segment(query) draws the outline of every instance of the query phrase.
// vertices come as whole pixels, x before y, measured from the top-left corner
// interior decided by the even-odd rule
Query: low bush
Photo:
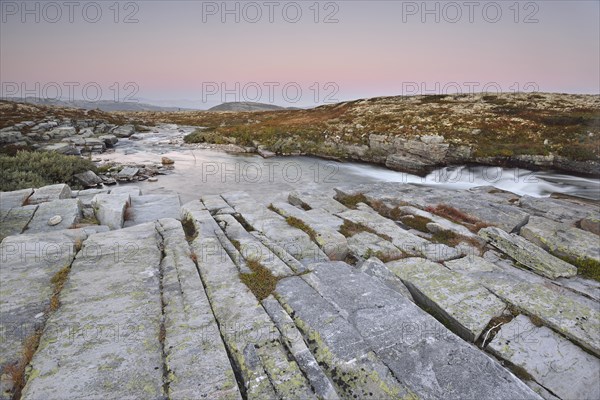
[[[74,156],[69,156],[53,152],[38,152],[18,151],[15,156],[0,155],[0,191],[9,191],[60,183],[66,183],[74,186],[78,186],[73,181],[73,175],[90,170],[96,172],[96,166],[89,160]]]

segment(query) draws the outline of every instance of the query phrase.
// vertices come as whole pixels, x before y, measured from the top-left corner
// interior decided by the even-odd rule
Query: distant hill
[[[286,108],[270,104],[259,103],[253,102],[227,102],[220,105],[211,108],[207,111],[228,111],[237,112],[260,111],[272,111],[285,110]]]
[[[44,106],[53,106],[75,108],[87,110],[99,110],[107,112],[118,111],[159,111],[170,112],[182,110],[188,110],[178,107],[162,107],[140,102],[126,101],[118,102],[107,100],[102,100],[93,102],[89,101],[81,100],[68,101],[52,99],[30,98],[18,98],[8,97],[2,99],[5,100],[26,103]]]

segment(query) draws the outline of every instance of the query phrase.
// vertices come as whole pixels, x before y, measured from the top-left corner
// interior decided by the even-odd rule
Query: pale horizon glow
[[[491,2],[476,2],[472,23],[463,2],[456,2],[463,17],[453,23],[456,10],[447,7],[448,2],[359,1],[318,2],[319,16],[315,15],[315,2],[297,2],[303,14],[297,23],[287,22],[281,10],[294,2],[278,2],[270,23],[267,9],[258,1],[264,15],[255,24],[247,20],[255,14],[243,15],[244,2],[226,2],[233,11],[237,6],[240,23],[234,22],[235,14],[222,15],[221,2],[181,1],[153,1],[121,2],[118,17],[110,7],[114,2],[100,2],[102,15],[95,24],[85,20],[82,9],[88,2],[77,3],[70,23],[67,9],[63,7],[61,18],[54,22],[55,10],[44,9],[44,2],[2,2],[2,18],[0,26],[0,78],[3,95],[54,97],[53,84],[61,85],[63,98],[69,97],[68,84],[75,85],[74,99],[94,99],[93,90],[82,96],[82,86],[94,85],[102,90],[102,99],[124,101],[132,99],[164,105],[205,108],[227,101],[252,101],[302,107],[367,97],[418,94],[491,91],[531,91],[600,94],[600,1],[577,1],[499,2],[502,14],[494,23]],[[128,14],[136,23],[123,23]],[[331,13],[332,24],[322,21]],[[24,6],[30,11],[22,22]],[[262,96],[257,98],[256,86],[260,88]],[[420,10],[423,3],[432,11]],[[37,11],[41,21],[34,21]],[[302,96],[294,95],[299,87]]]

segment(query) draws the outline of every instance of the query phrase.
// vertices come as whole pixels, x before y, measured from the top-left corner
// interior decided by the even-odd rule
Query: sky
[[[303,107],[360,98],[413,94],[534,91],[600,94],[600,5],[599,1],[335,1],[95,1],[0,1],[0,76],[2,96],[150,102],[156,104],[184,107],[207,108],[226,101],[257,101],[285,106]]]

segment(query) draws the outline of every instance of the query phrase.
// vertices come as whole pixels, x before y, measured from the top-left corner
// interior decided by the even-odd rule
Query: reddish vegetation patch
[[[480,229],[490,226],[490,225],[484,222],[457,209],[447,205],[441,204],[435,207],[427,207],[425,211],[432,213],[450,220],[463,225],[476,234]]]

